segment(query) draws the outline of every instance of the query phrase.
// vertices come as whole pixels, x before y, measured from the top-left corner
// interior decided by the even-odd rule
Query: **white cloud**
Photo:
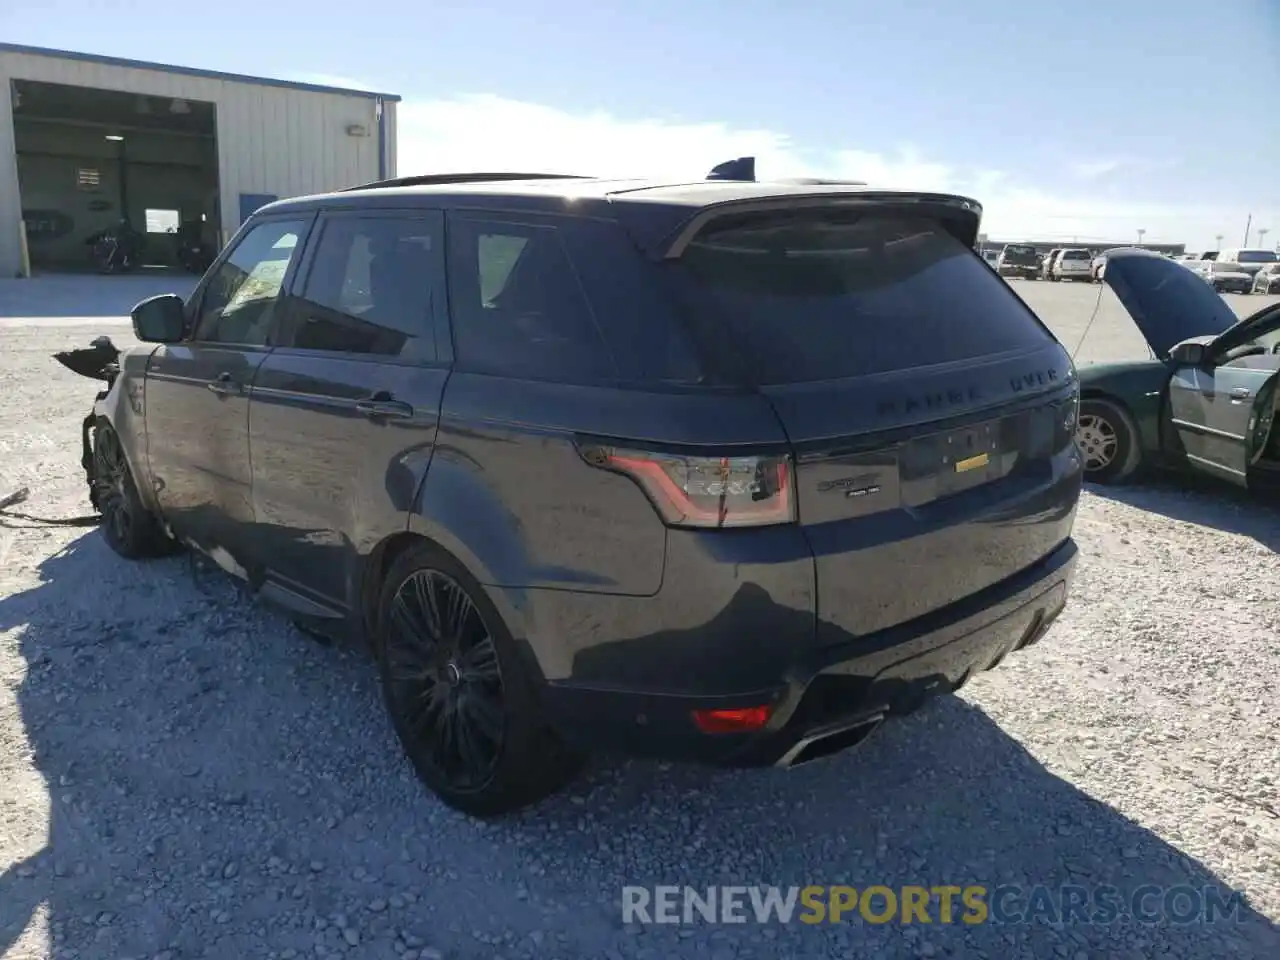
[[[1071,171],[1077,177],[1083,179],[1096,179],[1115,172],[1125,165],[1125,161],[1118,159],[1101,159],[1103,160],[1082,161],[1071,164]]]
[[[1184,199],[1172,204],[1152,204],[1048,188],[995,169],[964,169],[923,155],[909,144],[885,153],[853,145],[815,151],[785,133],[762,128],[735,128],[722,123],[665,118],[623,119],[601,111],[577,114],[538,104],[481,94],[429,101],[405,101],[398,108],[398,168],[400,174],[492,170],[571,173],[615,177],[646,176],[700,179],[717,163],[740,156],[756,156],[759,177],[826,176],[864,180],[875,185],[959,192],[977,199],[984,206],[984,230],[993,237],[1127,241],[1143,228],[1147,242],[1186,242],[1193,248],[1211,245],[1215,234],[1241,235],[1248,212]],[[1254,210],[1254,224],[1280,232],[1280,210]],[[1094,177],[1121,170],[1124,160],[1093,161]]]

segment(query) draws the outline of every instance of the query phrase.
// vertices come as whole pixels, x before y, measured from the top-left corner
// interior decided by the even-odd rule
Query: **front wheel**
[[[95,428],[93,446],[93,478],[90,494],[91,501],[101,515],[103,537],[114,552],[128,559],[138,559],[161,556],[172,551],[175,545],[165,532],[157,518],[146,508],[140,497],[119,437],[109,425],[103,423]]]
[[[1134,475],[1141,462],[1141,452],[1137,430],[1130,415],[1116,403],[1101,399],[1088,399],[1082,401],[1076,433],[1076,441],[1084,461],[1085,479],[1090,482],[1109,484],[1123,483]]]
[[[559,789],[572,776],[575,759],[547,726],[539,710],[533,680],[507,627],[477,581],[452,556],[426,542],[407,551],[395,562],[382,588],[376,633],[376,641],[384,698],[398,737],[419,778],[448,806],[478,818],[498,816],[535,803]]]

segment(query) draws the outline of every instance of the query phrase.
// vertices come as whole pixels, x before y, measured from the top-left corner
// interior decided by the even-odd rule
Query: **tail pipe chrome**
[[[790,768],[852,749],[864,743],[885,719],[884,714],[876,714],[845,725],[829,728],[804,737],[791,747],[774,765],[781,768]]]

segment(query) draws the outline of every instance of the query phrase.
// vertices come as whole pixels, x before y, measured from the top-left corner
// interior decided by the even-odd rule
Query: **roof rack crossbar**
[[[473,172],[469,173],[437,174],[419,175],[387,179],[345,188],[342,192],[372,189],[401,187],[530,180],[583,179],[589,179],[581,175],[540,173],[498,172]]]

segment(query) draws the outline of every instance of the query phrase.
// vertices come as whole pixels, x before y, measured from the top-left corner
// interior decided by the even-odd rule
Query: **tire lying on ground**
[[[1120,484],[1132,478],[1141,464],[1141,450],[1136,426],[1130,414],[1119,404],[1108,399],[1092,398],[1082,400],[1076,437],[1085,464],[1085,480],[1105,484]]]

